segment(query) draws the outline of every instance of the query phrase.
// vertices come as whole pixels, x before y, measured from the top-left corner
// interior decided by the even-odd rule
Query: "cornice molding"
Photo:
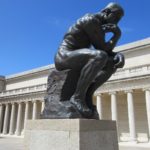
[[[49,72],[50,69],[54,69],[56,67],[54,66],[56,65],[53,64],[49,65],[37,68],[30,70],[15,74],[6,76],[5,79],[6,77],[6,81],[7,81],[19,78],[23,78],[31,76],[35,74],[40,74],[40,72],[44,72],[45,71]]]
[[[44,91],[45,92],[47,88],[47,84],[41,84],[39,85],[31,86],[23,88],[16,89],[5,91],[0,93],[0,99],[3,98],[8,97],[12,97],[21,95],[25,95],[34,93],[43,92]]]
[[[127,93],[133,93],[133,89],[128,89],[123,92]]]
[[[150,37],[147,38],[142,40],[140,40],[133,42],[129,43],[119,46],[117,46],[114,50],[114,51],[119,52],[119,51],[125,53],[123,52],[128,52],[129,50],[129,52],[138,50],[142,48],[149,47],[150,47]]]
[[[116,95],[117,93],[117,91],[111,91],[110,90],[109,95]]]
[[[23,102],[28,101],[38,100],[43,101],[46,93],[44,92],[40,92],[36,93],[28,94],[16,96],[11,97],[13,96],[7,97],[0,99],[0,103],[6,102],[9,101],[10,102],[19,101]]]
[[[118,92],[125,91],[133,89],[137,90],[138,89],[146,89],[148,88],[149,90],[150,84],[150,76],[145,77],[139,78],[134,79],[124,80],[113,82],[115,81],[107,82],[98,89],[97,90],[95,93],[96,95],[100,93],[110,93],[115,91]]]

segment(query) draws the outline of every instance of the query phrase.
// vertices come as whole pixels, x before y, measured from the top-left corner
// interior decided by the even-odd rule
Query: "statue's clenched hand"
[[[119,53],[118,53],[114,56],[115,68],[123,68],[123,67],[125,63],[125,59],[123,54]]]
[[[121,31],[119,27],[115,24],[111,24],[109,23],[107,24],[102,25],[102,28],[105,33],[110,32],[111,32],[118,36],[119,38],[121,34]]]

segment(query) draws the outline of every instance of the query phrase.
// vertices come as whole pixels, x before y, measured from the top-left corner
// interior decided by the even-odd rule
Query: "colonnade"
[[[38,119],[40,115],[40,114],[44,108],[44,101],[36,100],[32,101],[18,102],[13,102],[1,103],[0,106],[0,134],[7,135],[7,134],[11,135],[15,135],[19,136],[24,134],[24,129],[26,122],[27,119]]]
[[[32,100],[28,101],[19,101],[0,103],[0,134],[3,135],[15,135],[19,136],[24,134],[24,129],[26,122],[27,119],[32,119],[34,120],[39,118],[40,114],[44,108],[44,101],[38,100]],[[136,120],[135,115],[135,105],[136,100],[133,95],[134,95],[134,90],[126,90],[124,92],[126,104],[124,104],[128,106],[123,106],[126,111],[127,116],[126,125],[128,124],[129,134],[129,141],[136,142],[137,142]],[[120,115],[118,109],[118,101],[122,101],[122,98],[118,99],[118,92],[109,92],[105,93],[104,93],[96,95],[97,108],[99,115],[99,117],[102,121],[102,119],[106,120],[105,116],[104,111],[106,114],[105,107],[103,107],[103,101],[105,101],[105,99],[103,99],[103,95],[107,94],[108,95],[109,93],[110,111],[111,119],[116,121],[117,123],[117,127],[120,128],[118,124],[119,121],[118,116]],[[141,92],[145,95],[142,99],[144,102],[145,107],[144,108],[145,114],[147,119],[146,120],[148,134],[148,138],[150,141],[150,89],[145,89]]]
[[[129,141],[133,142],[137,142],[136,123],[135,125],[135,114],[134,101],[136,101],[133,97],[133,90],[128,90],[124,92],[126,94],[127,102],[127,107],[128,121],[129,129],[130,139]],[[109,95],[110,95],[111,107],[111,119],[116,121],[118,127],[118,118],[117,101],[117,92],[110,92]],[[147,120],[148,131],[147,136],[148,134],[148,139],[150,142],[150,89],[144,89],[143,91],[145,95],[144,99],[146,104],[146,108]],[[96,99],[97,103],[97,109],[99,114],[99,118],[102,119],[106,119],[103,116],[103,109],[104,109],[102,105],[103,100],[102,98],[102,94],[98,94]]]

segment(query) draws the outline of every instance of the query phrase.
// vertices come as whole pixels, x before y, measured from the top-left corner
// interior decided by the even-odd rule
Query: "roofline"
[[[0,75],[0,80],[5,80],[5,76]]]
[[[117,52],[122,52],[135,49],[135,50],[141,48],[142,47],[146,47],[150,46],[150,37],[147,38],[142,40],[140,40],[133,42],[129,43],[119,46],[118,46],[113,50]]]
[[[119,52],[119,51],[122,52],[134,49],[136,50],[138,48],[149,46],[150,46],[150,37],[147,38],[142,40],[140,40],[133,42],[129,43],[119,46],[117,46],[114,50],[114,51]],[[15,74],[6,76],[7,77],[3,77],[7,80],[8,80],[21,77],[29,75],[34,74],[45,71],[49,71],[49,70],[54,68],[55,66],[56,65],[52,64],[50,65],[49,65],[37,68],[30,70]]]
[[[41,67],[33,69],[19,73],[11,75],[6,76],[5,79],[8,80],[15,78],[16,78],[28,75],[35,74],[40,72],[47,71],[54,68],[54,64],[50,64],[52,65],[48,65]]]

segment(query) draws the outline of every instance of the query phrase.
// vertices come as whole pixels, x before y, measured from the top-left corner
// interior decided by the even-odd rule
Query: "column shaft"
[[[43,100],[42,102],[41,109],[41,113],[43,111],[45,106],[45,102]]]
[[[14,130],[16,129],[14,129],[15,121],[15,105],[16,104],[12,103],[11,115],[10,122],[9,134],[12,135],[14,134]]]
[[[134,108],[133,95],[131,91],[130,91],[128,92],[127,93],[127,98],[128,108],[128,112],[129,126],[130,135],[131,141],[134,141],[132,142],[136,141],[136,134],[135,123],[135,119]]]
[[[37,102],[35,100],[33,103],[33,113],[32,118],[33,120],[37,119]]]
[[[16,130],[15,134],[19,136],[20,134],[21,136],[21,127],[22,113],[22,103],[19,103],[18,110],[17,119],[17,123]]]
[[[117,104],[116,93],[111,93],[111,108],[112,120],[113,120],[117,121],[118,119],[117,106]]]
[[[149,142],[150,140],[150,91],[148,90],[145,91],[146,103],[147,116],[148,122],[148,126],[149,138]]]
[[[24,124],[24,129],[25,127],[27,119],[29,119],[29,104],[28,100],[25,104],[25,111]]]
[[[7,134],[8,130],[8,126],[9,118],[9,104],[7,102],[5,110],[4,122],[3,129],[3,134]]]
[[[100,95],[98,95],[96,100],[97,104],[97,110],[99,115],[99,119],[103,120],[101,119],[103,119],[103,115],[102,104],[102,96]]]
[[[2,132],[2,128],[3,120],[3,115],[4,107],[1,103],[0,105],[0,134]]]

